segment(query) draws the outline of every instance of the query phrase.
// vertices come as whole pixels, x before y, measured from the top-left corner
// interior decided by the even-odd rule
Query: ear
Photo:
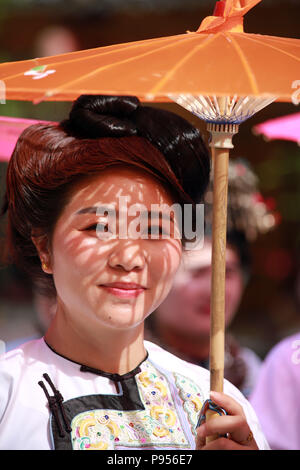
[[[37,229],[32,229],[31,234],[31,239],[35,246],[37,250],[41,263],[43,271],[49,274],[52,274],[52,261],[49,238],[47,234],[43,233]]]

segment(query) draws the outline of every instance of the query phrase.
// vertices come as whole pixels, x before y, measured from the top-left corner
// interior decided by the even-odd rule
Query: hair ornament
[[[256,240],[259,235],[267,233],[276,227],[279,223],[281,218],[279,212],[275,210],[276,201],[265,199],[258,189],[258,179],[252,170],[249,163],[243,158],[234,159],[229,161],[228,176],[228,189],[227,232],[234,231],[243,232],[248,242],[252,242]],[[209,188],[204,197],[205,203],[205,218],[207,226],[207,231],[211,230],[212,220],[213,183],[211,178]]]

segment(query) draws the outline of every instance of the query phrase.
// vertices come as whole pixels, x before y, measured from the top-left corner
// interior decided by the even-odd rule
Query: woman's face
[[[58,297],[58,312],[61,311],[69,321],[84,329],[102,327],[119,329],[130,328],[142,322],[167,296],[180,263],[182,250],[180,239],[172,238],[166,239],[158,238],[152,240],[148,234],[150,227],[163,227],[164,222],[155,216],[152,221],[145,218],[142,228],[135,223],[141,212],[130,212],[134,204],[150,214],[151,204],[166,204],[171,206],[173,202],[170,194],[155,177],[139,169],[117,166],[105,170],[96,176],[88,177],[77,183],[55,226],[51,244],[51,267]],[[112,214],[99,209],[100,205],[114,210],[117,237],[111,238],[114,226]],[[144,237],[134,238],[141,228]],[[133,283],[133,286],[117,283]]]
[[[202,249],[185,253],[182,265],[178,271],[172,288],[170,293],[166,299],[161,305],[156,315],[157,322],[161,322],[175,330],[181,331],[187,334],[208,336],[210,329],[211,255],[211,243],[207,238]],[[225,303],[225,322],[228,326],[237,310],[243,291],[243,282],[241,269],[239,259],[237,253],[227,245],[226,254],[226,280]]]

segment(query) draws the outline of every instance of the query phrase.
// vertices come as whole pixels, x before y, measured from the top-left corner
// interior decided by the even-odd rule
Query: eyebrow
[[[108,212],[108,213],[112,210],[116,210],[116,214],[118,214],[119,210],[112,207],[102,206],[92,206],[81,209],[75,213],[75,215],[79,215],[88,213],[89,214],[93,214],[93,213],[97,214],[97,211],[102,211],[103,213]],[[158,219],[161,215],[161,217],[166,220],[170,220],[174,223],[174,219],[173,210],[170,214],[165,212],[150,211],[151,215]],[[145,213],[145,211],[140,214],[142,218],[150,214],[147,210]]]

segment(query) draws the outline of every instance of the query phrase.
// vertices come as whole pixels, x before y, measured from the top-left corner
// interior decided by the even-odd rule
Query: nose
[[[108,263],[111,268],[118,269],[124,269],[125,271],[140,270],[144,268],[146,260],[145,255],[140,245],[137,241],[133,241],[125,240],[123,241],[119,240],[118,243],[110,254],[108,258]]]

